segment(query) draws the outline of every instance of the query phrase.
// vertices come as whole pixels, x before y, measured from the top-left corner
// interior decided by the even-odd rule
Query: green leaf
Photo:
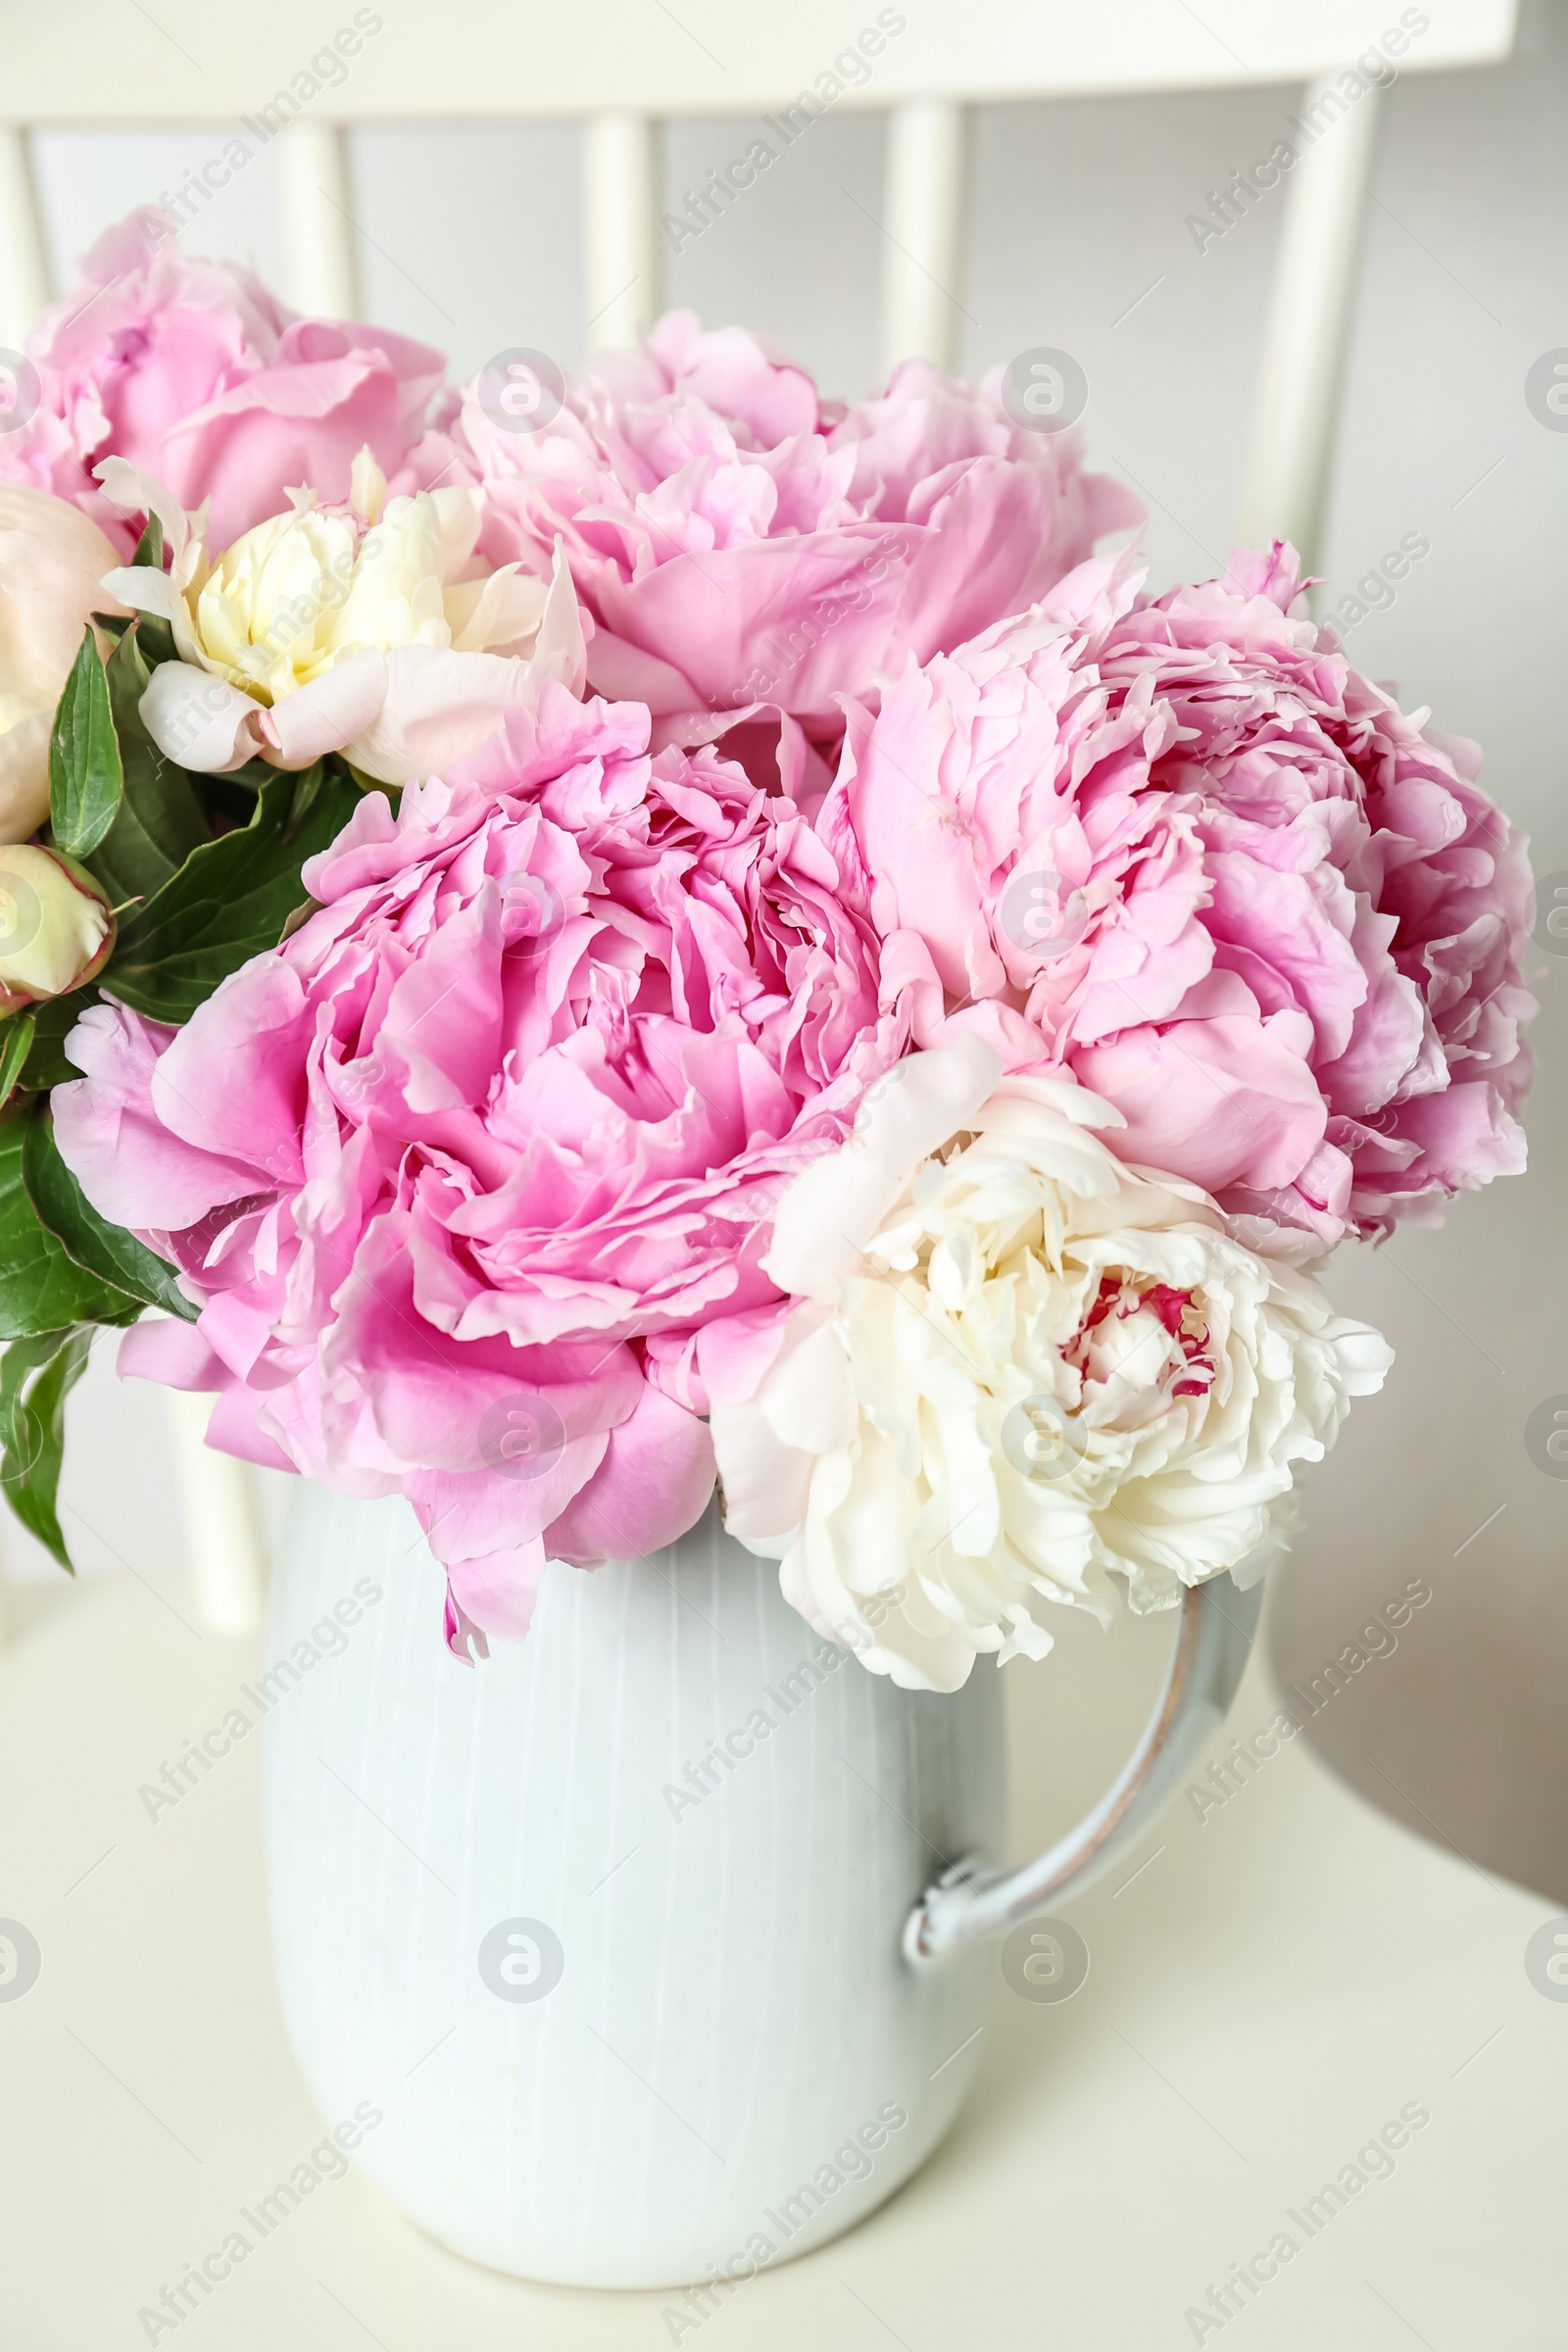
[[[55,845],[69,855],[84,858],[107,834],[120,805],[124,779],[111,712],[109,690],[91,627],[87,627],[58,707],[49,752],[51,781],[50,813]]]
[[[125,1323],[136,1319],[142,1304],[118,1284],[112,1285],[76,1262],[54,1233],[40,1222],[24,1183],[23,1153],[31,1120],[13,1114],[0,1121],[0,1340],[29,1339],[78,1322]]]
[[[142,656],[151,667],[178,659],[178,654],[171,624],[159,615],[143,612],[138,615],[134,631]]]
[[[123,793],[115,821],[87,862],[116,905],[153,896],[178,870],[192,851],[212,837],[189,776],[157,749],[140,718],[139,704],[149,679],[139,625],[119,643],[105,667],[111,706],[123,767]]]
[[[136,625],[142,656],[154,666],[178,657],[171,624],[160,616],[144,612],[138,615]],[[132,558],[132,564],[163,571],[165,551],[161,520],[149,512],[145,527]]]
[[[148,1305],[160,1307],[187,1321],[195,1321],[199,1310],[177,1290],[174,1270],[131,1234],[104,1220],[92,1206],[58,1150],[48,1107],[42,1104],[28,1120],[23,1152],[23,1175],[26,1194],[41,1224],[51,1232],[77,1265]]]
[[[81,1072],[66,1057],[64,1043],[83,1011],[102,1001],[95,985],[41,1003],[32,1008],[33,1041],[22,1073],[21,1084],[25,1091],[42,1091],[80,1077]]]
[[[328,776],[291,839],[285,835],[302,778],[280,772],[261,790],[250,823],[195,849],[182,867],[143,908],[127,916],[121,927],[114,956],[100,978],[111,994],[152,1018],[182,1024],[221,981],[252,956],[276,945],[288,918],[306,895],[300,879],[302,864],[336,838],[362,798],[346,780]]]
[[[325,767],[319,760],[315,765],[297,776],[295,790],[283,833],[284,841],[291,843],[298,837],[306,822],[313,807],[322,791],[325,781]]]
[[[35,1028],[35,1017],[31,1012],[24,1012],[10,1019],[0,1031],[0,1105],[7,1102],[15,1089],[32,1046]]]
[[[251,793],[258,793],[269,783],[274,780],[279,771],[259,757],[253,757],[236,768],[226,770],[220,778],[212,778],[212,782],[220,782],[231,788],[242,788]]]
[[[256,815],[258,787],[236,779],[233,774],[195,774],[192,778],[209,829],[214,836],[248,827]],[[277,770],[267,769],[267,780],[271,781]]]
[[[65,1397],[85,1369],[94,1334],[90,1326],[74,1326],[11,1342],[0,1360],[0,1481],[14,1515],[46,1545],[67,1571],[74,1573],[58,1520],[58,1488],[63,1456]]]

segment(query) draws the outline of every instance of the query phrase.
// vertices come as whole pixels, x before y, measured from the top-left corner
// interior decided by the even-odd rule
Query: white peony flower
[[[492,570],[473,555],[483,514],[480,492],[464,486],[385,500],[385,479],[368,448],[354,463],[350,507],[322,509],[309,490],[292,491],[293,510],[256,526],[216,557],[205,546],[205,510],[188,516],[159,486],[120,459],[96,469],[115,504],[160,514],[172,560],[168,573],[133,565],[109,572],[104,583],[130,605],[169,620],[180,660],[158,666],[140,706],[143,721],[165,755],[202,772],[223,773],[257,755],[283,768],[302,768],[328,750],[342,750],[365,773],[389,784],[430,773],[493,731],[508,706],[536,701],[547,676],[581,694],[586,659],[579,608],[561,559],[549,583],[512,564]]]
[[[1324,1456],[1353,1397],[1380,1389],[1393,1353],[1372,1329],[1339,1316],[1310,1275],[1242,1245],[1199,1189],[1122,1164],[1092,1130],[1122,1124],[1118,1111],[1069,1079],[1002,1075],[992,1049],[970,1036],[949,1049],[910,1055],[871,1091],[853,1139],[801,1175],[780,1200],[766,1270],[795,1298],[777,1351],[749,1395],[714,1396],[710,1422],[730,1531],[757,1553],[781,1558],[783,1592],[809,1623],[907,1688],[956,1689],[979,1651],[1043,1656],[1053,1641],[1038,1617],[1042,1599],[1114,1613],[1122,1579],[1135,1611],[1174,1606],[1184,1589],[1230,1568],[1251,1580],[1276,1546],[1296,1465]]]

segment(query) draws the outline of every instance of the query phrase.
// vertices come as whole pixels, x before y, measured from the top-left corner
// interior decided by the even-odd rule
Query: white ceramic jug
[[[997,1970],[994,1934],[1126,1847],[1227,1702],[1245,1652],[1246,1602],[1225,1581],[1229,1617],[1192,1597],[1167,1696],[1128,1772],[1091,1821],[1032,1870],[1005,1876],[1002,1688],[988,1658],[953,1696],[906,1692],[816,1637],[779,1596],[777,1571],[725,1537],[713,1513],[664,1554],[586,1572],[551,1567],[528,1640],[468,1667],[442,1642],[443,1581],[405,1503],[348,1501],[303,1485],[269,1621],[265,1776],[274,1944],[283,2004],[295,2050],[324,2118],[380,2110],[356,2158],[407,2214],[459,2253],[532,2278],[630,2288],[743,2278],[840,2232],[884,2200],[933,2149],[965,2096]]]

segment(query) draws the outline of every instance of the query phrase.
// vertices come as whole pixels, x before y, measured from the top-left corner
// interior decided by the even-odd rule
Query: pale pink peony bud
[[[116,564],[116,550],[95,523],[66,500],[22,484],[0,482],[0,842],[23,842],[48,817],[50,790],[49,743],[56,706],[82,640],[89,612],[121,613],[125,611],[101,585],[103,574]]]
[[[92,979],[106,962],[114,942],[115,921],[106,893],[86,870],[59,851],[32,844],[0,846],[0,1012],[11,1013],[32,1003],[61,996]]]

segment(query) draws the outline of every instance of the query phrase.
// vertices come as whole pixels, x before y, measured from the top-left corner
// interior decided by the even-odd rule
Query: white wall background
[[[1568,960],[1537,954],[1539,1079],[1531,1114],[1532,1175],[1457,1204],[1446,1229],[1342,1258],[1332,1283],[1345,1305],[1381,1323],[1400,1355],[1386,1396],[1361,1407],[1309,1495],[1309,1526],[1275,1600],[1273,1640],[1286,1674],[1308,1673],[1411,1575],[1436,1592],[1392,1658],[1370,1665],[1315,1728],[1323,1747],[1366,1792],[1431,1835],[1567,1896],[1568,1482],[1544,1477],[1524,1453],[1524,1423],[1539,1401],[1568,1389],[1564,1227]],[[1568,866],[1561,684],[1568,579],[1568,435],[1545,430],[1525,408],[1526,368],[1568,337],[1568,26],[1543,12],[1508,67],[1400,80],[1388,96],[1324,570],[1335,598],[1410,530],[1429,537],[1432,553],[1349,640],[1356,662],[1486,747],[1490,788],[1534,837],[1538,874]],[[1267,151],[1295,93],[1250,85],[1225,94],[987,108],[976,114],[961,311],[965,371],[1043,343],[1073,351],[1093,388],[1086,425],[1096,460],[1140,487],[1152,510],[1148,548],[1155,584],[1210,572],[1227,552],[1281,205],[1258,212],[1200,256],[1183,223],[1231,168]],[[461,373],[514,344],[581,358],[579,141],[569,126],[374,129],[356,136],[353,164],[366,315],[444,346]],[[842,394],[873,387],[883,130],[875,115],[828,117],[669,269],[670,299],[760,328]],[[84,1572],[132,1569],[169,1593],[182,1544],[161,1397],[114,1380],[107,1343],[73,1407],[66,1520]],[[43,133],[37,159],[58,289],[99,227],[213,151],[210,133]],[[189,248],[245,258],[277,283],[281,270],[271,158],[265,152],[185,236]],[[669,201],[749,139],[747,122],[674,123],[665,142]],[[10,1525],[0,1535],[12,1574],[56,1573]]]

